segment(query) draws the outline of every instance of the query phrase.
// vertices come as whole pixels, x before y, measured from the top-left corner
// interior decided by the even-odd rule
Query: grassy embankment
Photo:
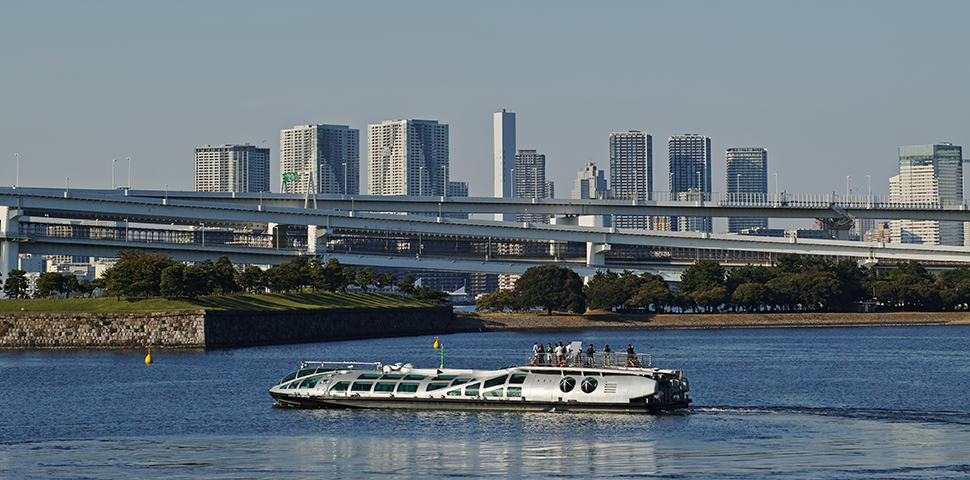
[[[41,313],[112,313],[117,314],[132,313],[168,312],[190,310],[215,310],[276,311],[306,309],[349,308],[414,308],[429,307],[433,305],[394,295],[382,293],[340,293],[319,292],[311,293],[209,296],[192,299],[169,300],[164,298],[124,299],[119,300],[115,297],[58,299],[0,300],[0,314]]]

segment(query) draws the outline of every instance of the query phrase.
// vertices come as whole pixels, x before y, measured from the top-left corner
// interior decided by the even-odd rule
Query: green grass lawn
[[[339,293],[319,292],[310,293],[211,296],[190,300],[186,299],[170,300],[164,298],[124,299],[119,300],[115,297],[58,299],[0,300],[0,314],[37,313],[139,313],[205,309],[214,310],[280,311],[285,310],[331,308],[412,308],[429,307],[433,305],[394,295],[382,293]]]

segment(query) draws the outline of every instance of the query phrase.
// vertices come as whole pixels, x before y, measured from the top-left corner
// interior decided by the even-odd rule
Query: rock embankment
[[[747,328],[816,327],[890,326],[970,324],[970,312],[944,312],[930,313],[908,312],[887,312],[883,313],[766,313],[734,314],[681,314],[639,315],[604,313],[595,313],[583,315],[491,314],[463,313],[457,314],[451,325],[455,331],[555,331],[695,329]]]

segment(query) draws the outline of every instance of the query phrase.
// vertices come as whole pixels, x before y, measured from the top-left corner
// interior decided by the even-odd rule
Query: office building
[[[446,196],[451,197],[468,197],[468,182],[448,181],[447,186]],[[450,213],[443,215],[446,217],[460,219],[469,219],[469,213]]]
[[[587,163],[582,170],[578,172],[577,178],[574,182],[574,187],[571,193],[571,198],[576,199],[593,199],[604,198],[608,194],[607,189],[607,182],[604,171],[597,168],[594,163]]]
[[[216,146],[207,145],[195,148],[195,191],[204,192],[270,192],[270,159],[269,148],[262,148],[252,145],[227,145]]]
[[[899,174],[890,179],[890,201],[901,203],[940,204],[962,204],[963,197],[962,147],[947,143],[931,145],[905,146],[899,147]],[[918,244],[960,246],[964,245],[964,226],[962,222],[927,220],[892,220],[890,224],[892,242]]]
[[[280,158],[281,192],[288,193],[355,194],[359,194],[359,130],[340,125],[304,125],[280,131]]]
[[[499,198],[511,198],[515,197],[513,178],[513,171],[515,166],[516,144],[516,136],[515,113],[503,109],[493,115],[494,185],[494,197]],[[513,221],[515,217],[511,214],[495,214],[495,221]]]
[[[669,177],[671,197],[675,199],[697,201],[710,199],[711,187],[711,137],[694,134],[668,137]],[[697,231],[711,233],[713,229],[713,222],[711,217],[684,217],[671,220],[671,228],[681,231]]]
[[[749,202],[754,201],[763,201],[767,194],[767,150],[759,147],[751,148],[731,148],[726,150],[726,190],[729,201]],[[744,217],[728,217],[727,224],[729,233],[737,233],[745,229],[766,229],[768,225],[768,218]]]
[[[515,156],[514,183],[515,198],[551,198],[551,182],[547,182],[545,169],[546,161],[544,154],[538,154],[536,150],[519,150]],[[516,215],[516,221],[521,222],[549,223],[549,216],[545,214],[533,214],[523,213]]]
[[[652,135],[634,130],[626,132],[615,132],[610,134],[610,197],[620,199],[649,200],[653,182],[652,157]],[[651,228],[650,217],[641,215],[616,215],[613,220],[615,227],[647,229]]]
[[[449,126],[433,120],[422,120],[409,119],[386,121],[368,126],[368,195],[446,196],[448,178],[449,154]]]

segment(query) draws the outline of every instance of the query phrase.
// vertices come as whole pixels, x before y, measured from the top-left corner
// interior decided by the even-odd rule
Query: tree
[[[636,290],[630,299],[625,302],[623,306],[647,309],[652,305],[655,312],[660,312],[673,303],[674,296],[665,280],[659,275],[650,274],[645,272],[639,276],[639,280]]]
[[[682,274],[678,292],[680,297],[690,305],[695,305],[709,309],[718,309],[730,298],[727,293],[724,268],[716,262],[708,260],[699,260]]]
[[[420,286],[415,288],[412,298],[416,300],[430,303],[439,304],[447,302],[449,298],[449,294],[447,292],[436,290],[430,287]]]
[[[222,294],[229,294],[239,292],[241,288],[236,281],[235,278],[238,272],[235,267],[226,255],[222,255],[213,266],[211,272],[211,283],[214,288],[214,292]]]
[[[46,272],[39,275],[35,283],[35,297],[50,297],[64,291],[65,279],[63,275],[57,272]]]
[[[731,298],[731,303],[749,312],[762,310],[768,302],[767,296],[768,290],[763,284],[755,283],[744,283],[735,288]]]
[[[16,299],[29,298],[28,291],[29,285],[29,281],[24,270],[14,269],[9,272],[3,287],[4,293],[8,299]]]
[[[406,274],[403,280],[397,283],[397,288],[406,295],[411,296],[414,294],[416,288],[415,284],[416,280],[412,275]]]
[[[580,277],[570,269],[553,265],[528,268],[515,284],[516,295],[520,298],[523,306],[530,307],[538,306],[544,309],[551,315],[554,309],[570,311],[576,313],[583,313],[587,304],[583,292],[583,283]]]
[[[610,310],[615,307],[623,305],[629,298],[625,291],[619,274],[608,269],[605,273],[601,271],[597,271],[584,288],[590,309],[605,309]]]
[[[519,310],[518,300],[513,289],[502,289],[482,296],[476,302],[476,311],[495,312],[515,311]]]
[[[356,271],[355,279],[355,283],[361,288],[361,292],[367,293],[369,287],[376,282],[376,275],[373,270],[373,268],[369,266]]]
[[[147,297],[160,295],[161,272],[176,263],[169,257],[161,254],[147,254],[137,250],[122,250],[116,263],[103,274],[106,284],[105,289],[107,294],[117,296],[120,301],[121,296],[130,297]]]
[[[160,293],[167,298],[178,298],[188,296],[185,288],[184,279],[185,264],[177,263],[163,270],[160,283]]]
[[[265,273],[259,266],[251,265],[237,275],[236,282],[245,292],[251,293],[255,293],[259,292],[267,286],[267,284]]]

